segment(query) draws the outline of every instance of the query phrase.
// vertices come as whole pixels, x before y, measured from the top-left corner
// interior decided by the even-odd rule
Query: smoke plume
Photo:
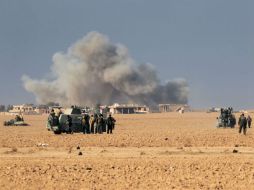
[[[156,72],[152,65],[148,64],[137,64],[130,56],[126,47],[120,44],[114,44],[105,36],[96,32],[91,32],[82,39],[78,41],[69,48],[67,53],[59,52],[53,55],[53,63],[50,74],[52,78],[47,78],[39,80],[32,79],[28,76],[24,75],[22,78],[24,88],[35,95],[37,103],[59,102],[62,105],[94,105],[98,103],[105,104],[111,104],[116,102],[121,103],[134,103],[150,105],[155,105],[159,103],[187,103],[188,99],[188,86],[186,81],[181,79],[170,81],[163,85],[161,84]]]

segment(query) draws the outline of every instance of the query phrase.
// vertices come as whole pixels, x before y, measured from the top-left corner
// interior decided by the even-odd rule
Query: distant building
[[[33,114],[37,113],[35,111],[35,106],[32,104],[24,104],[20,105],[13,105],[13,109],[8,111],[10,112],[8,113],[17,114]]]
[[[109,109],[110,113],[115,114],[127,114],[144,113],[149,113],[149,108],[147,106],[143,105],[143,106],[135,104],[126,104],[118,105],[120,104],[115,104],[111,106],[109,106]]]
[[[159,112],[181,112],[183,113],[185,111],[190,111],[190,106],[186,104],[160,104],[158,105],[159,109]]]
[[[38,114],[48,114],[49,112],[49,107],[46,105],[40,105],[36,107],[34,111]]]
[[[221,110],[221,108],[217,108],[213,107],[211,109],[210,107],[207,111],[207,113],[214,112],[220,112]]]

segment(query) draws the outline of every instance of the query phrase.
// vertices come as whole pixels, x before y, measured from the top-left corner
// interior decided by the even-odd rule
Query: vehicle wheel
[[[54,131],[54,134],[61,134],[61,131]]]

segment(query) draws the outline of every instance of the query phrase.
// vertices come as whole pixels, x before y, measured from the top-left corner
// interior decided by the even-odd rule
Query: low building
[[[115,105],[109,106],[109,112],[113,114],[130,114],[149,113],[149,108],[147,106],[143,105],[143,106],[135,104],[121,104],[123,105],[117,104],[113,104]]]
[[[160,104],[158,106],[159,108],[159,112],[179,112],[190,111],[190,106],[186,104]]]
[[[49,107],[46,105],[40,105],[36,107],[34,111],[38,114],[48,114],[49,112]]]
[[[35,110],[35,106],[32,104],[23,104],[21,105],[13,105],[13,109],[8,111],[10,112],[8,113],[17,114],[36,114]]]

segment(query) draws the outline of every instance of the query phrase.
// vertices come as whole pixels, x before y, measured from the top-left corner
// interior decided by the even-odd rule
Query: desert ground
[[[183,114],[178,113],[126,115],[114,115],[117,121],[116,128],[112,135],[106,134],[99,135],[95,134],[85,135],[80,133],[55,135],[51,132],[46,130],[46,124],[47,116],[23,116],[30,126],[22,127],[3,127],[3,121],[12,118],[12,116],[0,115],[0,189],[130,189],[254,189],[254,133],[252,128],[248,129],[246,136],[238,133],[238,127],[232,129],[215,127],[217,113],[190,112]]]

